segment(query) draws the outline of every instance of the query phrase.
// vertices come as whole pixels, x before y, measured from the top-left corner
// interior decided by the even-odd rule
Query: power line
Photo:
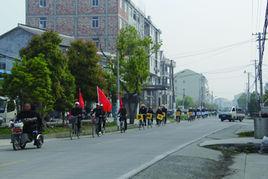
[[[216,52],[226,49],[233,47],[240,46],[244,44],[246,44],[252,41],[252,39],[250,40],[242,41],[240,42],[227,45],[215,48],[208,50],[198,50],[200,51],[181,53],[183,54],[173,58],[174,59],[188,58],[191,57],[203,55]],[[186,55],[187,54],[189,55]]]

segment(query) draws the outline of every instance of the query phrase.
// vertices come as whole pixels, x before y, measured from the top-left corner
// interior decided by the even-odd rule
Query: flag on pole
[[[84,109],[85,107],[84,99],[83,98],[81,90],[79,88],[79,103],[81,108]]]
[[[112,105],[110,101],[106,96],[102,90],[98,87],[97,88],[98,102],[101,104],[103,104],[103,108],[104,112],[111,112],[112,110]]]
[[[120,109],[124,108],[123,107],[123,101],[121,96],[119,96],[120,104]]]

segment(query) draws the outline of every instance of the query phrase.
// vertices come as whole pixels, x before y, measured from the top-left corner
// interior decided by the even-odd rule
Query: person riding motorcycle
[[[42,129],[43,125],[42,120],[40,116],[36,111],[32,110],[32,107],[30,103],[26,103],[23,105],[23,109],[20,113],[19,112],[15,121],[17,122],[19,121],[23,122],[24,126],[23,127],[23,133],[29,134],[28,135],[28,136],[31,140],[33,137],[33,131],[37,130],[40,133],[42,133],[43,127]]]

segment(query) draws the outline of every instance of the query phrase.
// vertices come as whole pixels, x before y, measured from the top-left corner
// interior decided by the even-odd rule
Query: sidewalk
[[[11,145],[10,143],[10,139],[0,139],[0,147]]]
[[[231,174],[227,176],[224,177],[224,179],[250,179],[254,178],[263,179],[267,179],[268,177],[267,169],[268,163],[268,154],[260,154],[256,152],[257,153],[242,153],[235,155],[233,155],[233,164],[229,166],[230,171],[231,169]],[[254,145],[255,147],[259,148],[262,141],[261,139],[249,138],[240,138],[236,137],[238,138],[221,139],[217,140],[208,140],[203,142],[198,145],[202,147],[220,145],[218,146],[235,147],[249,147]],[[237,131],[236,133],[243,131],[249,131],[249,129],[253,129],[253,128],[252,124],[246,124],[238,130]]]

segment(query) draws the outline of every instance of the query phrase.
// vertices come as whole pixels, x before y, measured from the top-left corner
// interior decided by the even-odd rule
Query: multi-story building
[[[104,51],[112,54],[116,54],[116,42],[120,29],[128,25],[134,26],[137,30],[141,37],[150,36],[155,43],[159,43],[161,40],[160,38],[161,32],[153,23],[150,17],[148,17],[138,8],[135,5],[131,0],[26,0],[26,24],[30,26],[46,29],[50,29],[69,36],[80,39],[87,39],[96,42],[96,45]],[[152,95],[152,103],[157,105],[159,101],[158,96],[157,86],[161,85],[160,66],[160,51],[150,56],[149,61],[150,73],[149,84],[144,93],[150,97]],[[154,90],[150,90],[152,86]]]
[[[174,84],[175,86],[175,93],[176,99],[182,99],[186,96],[188,96],[192,97],[195,102],[201,107],[205,104],[203,103],[209,102],[208,99],[209,93],[208,82],[205,76],[202,74],[197,73],[191,70],[187,69],[175,74]]]

